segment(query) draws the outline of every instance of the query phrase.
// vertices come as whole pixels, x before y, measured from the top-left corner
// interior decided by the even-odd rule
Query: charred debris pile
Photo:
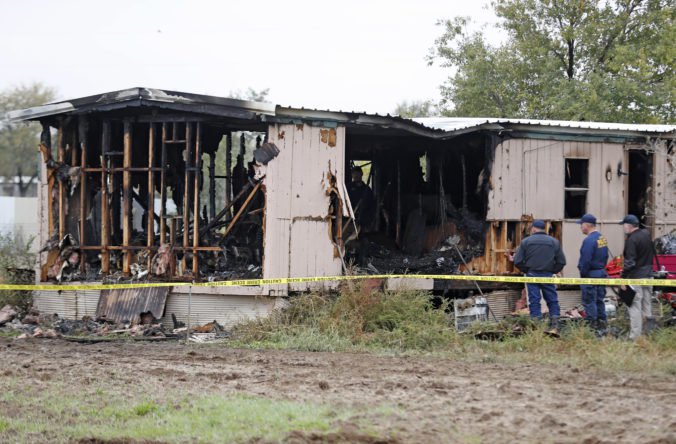
[[[486,234],[490,225],[486,221],[488,194],[492,186],[490,175],[493,158],[493,141],[490,135],[474,135],[460,137],[450,141],[431,141],[414,138],[388,138],[375,141],[367,137],[354,137],[348,140],[348,156],[351,169],[361,169],[364,184],[372,191],[367,199],[350,192],[357,222],[354,226],[361,235],[355,240],[353,225],[345,231],[347,256],[361,271],[368,273],[456,274],[464,271],[471,260],[484,255]]]
[[[188,334],[188,329],[185,323],[179,321],[172,315],[173,325],[168,326],[161,323],[150,312],[142,313],[137,320],[122,320],[118,322],[98,317],[85,316],[80,319],[66,319],[55,314],[42,313],[34,309],[29,310],[24,316],[20,316],[19,309],[10,305],[6,305],[0,309],[0,332],[13,333],[17,339],[36,338],[52,339],[57,338],[63,338],[79,342],[96,342],[106,340],[129,339],[148,340],[152,341],[185,339]],[[215,320],[203,325],[191,325],[189,341],[194,342],[208,342],[228,338],[231,334]]]

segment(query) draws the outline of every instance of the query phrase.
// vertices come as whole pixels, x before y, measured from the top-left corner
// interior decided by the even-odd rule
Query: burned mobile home
[[[263,277],[272,278],[340,275],[347,272],[378,274],[401,273],[435,275],[462,273],[505,275],[518,273],[506,257],[526,234],[533,217],[547,220],[549,233],[562,240],[569,264],[563,273],[573,277],[581,235],[575,221],[587,211],[595,214],[614,254],[621,254],[623,238],[618,222],[627,211],[639,215],[656,236],[676,229],[675,126],[493,119],[428,118],[418,119],[297,108],[146,88],[135,88],[12,112],[9,119],[41,122],[40,244],[44,246],[37,267],[38,281],[125,282],[129,280],[202,281]],[[117,291],[36,292],[36,304],[45,311],[72,317],[95,316],[128,321],[147,311],[162,319],[187,316],[188,290],[184,287]],[[197,323],[215,320],[227,325],[243,318],[267,313],[284,297],[321,286],[335,287],[336,283],[292,283],[249,287],[199,287],[192,291],[192,313]],[[388,280],[382,284],[391,289],[401,285],[461,296],[475,289],[475,283],[437,279]],[[351,202],[351,170],[359,166],[371,194],[369,224],[357,223],[361,202]],[[498,315],[509,312],[520,293],[519,287],[481,283]],[[574,290],[562,301],[575,306],[580,296]]]

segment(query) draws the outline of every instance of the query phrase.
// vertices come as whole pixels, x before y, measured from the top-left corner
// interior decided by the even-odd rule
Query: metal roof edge
[[[5,114],[5,120],[12,122],[19,122],[28,120],[37,119],[42,117],[74,111],[75,107],[69,102],[60,102],[62,103],[49,104],[18,110],[10,111]]]
[[[676,139],[676,125],[649,125],[595,122],[497,118],[483,117],[440,117],[406,118],[390,115],[369,114],[364,112],[336,111],[286,107],[269,103],[143,87],[135,87],[126,89],[52,103],[6,113],[7,122],[16,122],[40,119],[44,117],[76,112],[104,111],[126,106],[156,106],[168,108],[174,107],[186,112],[205,112],[212,115],[252,118],[257,115],[268,121],[291,121],[310,120],[330,123],[335,122],[402,130],[417,135],[437,139],[449,139],[469,132],[514,130],[553,134],[583,134],[599,137],[658,137]]]
[[[490,129],[495,126],[526,131],[535,131],[543,133],[560,134],[586,134],[600,136],[606,135],[628,137],[658,137],[672,139],[676,137],[676,125],[636,124],[629,124],[602,122],[542,120],[495,118],[459,118],[429,117],[427,118],[417,118],[413,120],[429,128],[433,128],[444,131],[448,134],[453,136],[484,129]]]
[[[536,133],[546,135],[546,134],[570,136],[574,135],[601,138],[629,139],[658,138],[672,139],[676,138],[676,127],[671,131],[650,131],[648,127],[643,131],[623,129],[604,129],[588,128],[562,127],[539,125],[505,124],[505,130],[517,131],[527,133]]]
[[[370,126],[377,126],[385,128],[392,128],[401,130],[425,137],[437,138],[443,136],[443,131],[436,129],[427,127],[411,119],[388,115],[384,116],[362,112],[351,112],[324,110],[310,109],[282,106],[277,106],[274,118],[269,120],[289,121],[316,120],[326,122],[348,123],[357,125]]]
[[[194,94],[153,88],[139,87],[115,91],[63,101],[52,103],[20,110],[11,111],[6,114],[6,119],[11,122],[17,122],[31,120],[36,120],[43,117],[78,111],[94,110],[107,105],[120,104],[137,101],[138,106],[151,105],[155,103],[189,105],[204,105],[242,110],[255,114],[274,115],[276,106],[270,103],[250,101],[216,96]]]

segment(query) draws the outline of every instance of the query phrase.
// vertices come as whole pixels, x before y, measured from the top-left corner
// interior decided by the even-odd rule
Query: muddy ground
[[[630,374],[607,374],[598,370],[580,369],[563,364],[559,366],[472,362],[431,357],[397,357],[342,353],[317,353],[231,349],[222,346],[167,343],[112,343],[80,344],[57,340],[16,340],[0,337],[0,378],[11,377],[28,386],[60,382],[75,389],[99,380],[128,393],[183,391],[192,394],[245,394],[321,404],[376,413],[367,417],[372,426],[368,435],[346,421],[337,425],[338,432],[330,435],[299,431],[288,435],[289,442],[355,441],[368,442],[475,442],[676,443],[676,376],[637,377]],[[0,417],[10,413],[8,404],[0,403]],[[382,407],[390,409],[389,413],[377,414]]]

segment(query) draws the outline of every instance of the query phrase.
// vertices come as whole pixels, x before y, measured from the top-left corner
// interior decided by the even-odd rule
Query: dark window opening
[[[564,201],[564,218],[569,219],[574,219],[579,218],[587,212],[587,199],[589,179],[589,159],[565,159],[565,178]]]
[[[579,218],[586,213],[587,203],[587,191],[570,191],[566,190],[565,193],[565,219],[572,219]]]
[[[647,213],[646,210],[650,205],[649,198],[649,191],[651,187],[653,163],[653,156],[641,150],[632,150],[627,154],[629,155],[628,178],[628,213],[636,215],[642,223],[647,223],[646,218]],[[621,169],[621,164],[617,169]]]
[[[589,159],[566,159],[565,164],[566,171],[565,176],[565,188],[588,188],[588,169]]]

